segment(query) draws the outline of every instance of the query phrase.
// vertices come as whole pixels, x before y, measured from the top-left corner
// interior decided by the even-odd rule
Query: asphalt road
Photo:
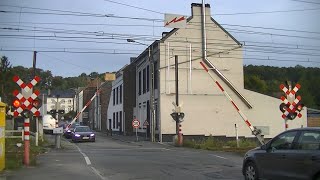
[[[241,173],[242,157],[231,153],[217,152],[174,147],[155,143],[145,142],[125,142],[113,139],[103,134],[97,134],[96,142],[74,143],[64,140],[63,143],[63,149],[59,150],[53,150],[45,154],[39,156],[38,166],[33,168],[25,168],[15,173],[11,173],[7,178],[13,180],[17,179],[47,180],[51,179],[100,180],[161,180],[172,179],[177,180],[181,179],[186,180],[219,179],[244,179]]]

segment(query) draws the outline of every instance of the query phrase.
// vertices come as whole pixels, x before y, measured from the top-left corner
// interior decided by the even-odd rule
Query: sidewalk
[[[85,163],[84,159],[74,144],[68,142],[63,140],[61,143],[62,149],[49,149],[47,153],[42,154],[37,157],[37,165],[14,170],[10,171],[6,170],[5,172],[0,174],[0,180],[38,180],[65,179],[69,179],[74,178],[78,180],[86,180],[90,179],[97,180],[99,179],[92,171],[89,166]],[[46,138],[52,147],[55,142],[53,137]]]

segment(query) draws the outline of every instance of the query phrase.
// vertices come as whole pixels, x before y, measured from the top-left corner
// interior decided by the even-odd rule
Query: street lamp
[[[151,68],[151,88],[150,92],[151,116],[151,141],[154,142],[155,142],[155,114],[154,91],[154,63],[153,59],[151,55],[151,50],[149,45],[136,41],[133,39],[127,39],[127,42],[135,43],[147,46],[148,48],[149,55],[149,60]]]

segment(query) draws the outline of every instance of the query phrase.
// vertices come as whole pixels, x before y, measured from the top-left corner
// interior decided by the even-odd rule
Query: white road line
[[[223,159],[227,159],[227,158],[220,156],[212,154],[209,155]]]
[[[107,180],[107,178],[103,177],[99,171],[93,167],[91,167],[91,168],[95,174],[101,178],[103,180]]]
[[[87,165],[91,165],[91,163],[90,159],[86,156],[84,157],[87,164]]]
[[[81,153],[85,160],[87,165],[90,166],[91,166],[92,171],[101,179],[103,180],[107,180],[107,178],[103,177],[100,172],[91,165],[91,162],[89,158],[86,154],[82,152],[80,148],[76,145],[75,145],[80,153]]]

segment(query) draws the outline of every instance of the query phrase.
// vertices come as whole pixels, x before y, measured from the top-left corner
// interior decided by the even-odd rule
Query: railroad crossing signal
[[[41,101],[42,100],[37,97],[40,95],[40,91],[38,90],[33,91],[33,86],[35,86],[40,80],[40,79],[37,75],[30,83],[26,84],[17,76],[13,76],[13,81],[17,83],[21,88],[21,94],[18,90],[14,90],[12,94],[16,97],[13,101],[12,104],[15,109],[13,115],[16,117],[20,115],[20,114],[27,118],[28,114],[28,111],[32,112],[34,116],[40,116],[40,112],[39,109],[42,105]]]
[[[305,105],[301,103],[301,96],[296,96],[297,91],[301,88],[301,86],[300,84],[296,84],[296,86],[291,90],[290,91],[291,87],[287,88],[285,85],[281,84],[280,87],[281,90],[285,93],[286,97],[282,96],[281,96],[280,100],[281,99],[283,103],[280,104],[279,108],[282,113],[282,118],[286,120],[288,119],[292,120],[296,118],[298,116],[300,119],[302,116],[302,114],[300,113],[304,106]]]

